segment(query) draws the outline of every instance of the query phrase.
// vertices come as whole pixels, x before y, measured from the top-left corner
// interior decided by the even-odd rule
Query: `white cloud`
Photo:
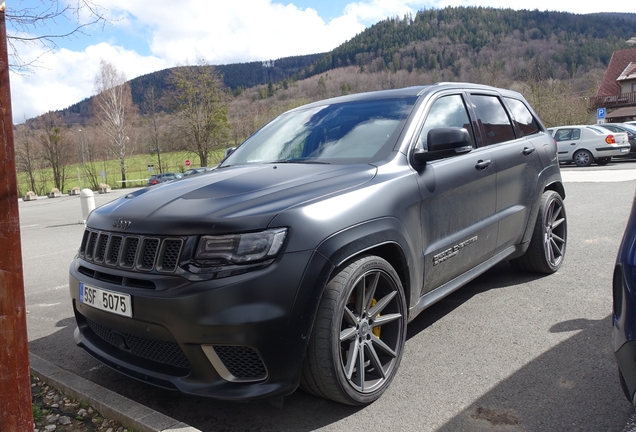
[[[374,0],[370,1],[362,1],[348,4],[345,9],[345,14],[349,14],[354,16],[361,22],[370,25],[380,21],[388,17],[398,17],[402,18],[408,13],[414,15],[418,10],[423,9],[427,2],[423,1],[387,0]]]
[[[202,57],[214,64],[221,64],[272,59],[289,56],[329,51],[366,28],[354,15],[348,15],[326,22],[318,15],[315,9],[309,8],[302,10],[290,3],[267,0],[234,0],[227,2],[211,2],[207,0],[186,0],[179,2],[177,7],[163,0],[159,1],[139,0],[132,2],[124,0],[114,0],[108,4],[115,16],[118,10],[123,18],[119,23],[124,27],[130,24],[130,14],[143,23],[152,34],[149,43],[153,54],[173,63],[180,63]]]
[[[107,59],[130,78],[165,68],[170,66],[157,57],[143,57],[132,51],[105,43],[89,46],[85,51],[78,52],[62,49],[44,54],[39,60],[40,67],[36,68],[33,73],[19,74],[12,74],[11,81],[13,118],[15,123],[20,123],[29,118],[34,117],[48,111],[66,108],[94,94],[94,82],[99,70],[100,59]]]

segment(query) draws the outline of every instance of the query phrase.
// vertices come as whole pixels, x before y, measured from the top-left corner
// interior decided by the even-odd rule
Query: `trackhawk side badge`
[[[124,229],[125,230],[131,226],[132,222],[133,221],[122,220],[124,219],[119,218],[113,225],[113,227],[118,228]]]
[[[458,244],[438,254],[433,256],[433,267],[451,258],[456,256],[459,252],[462,249],[466,246],[475,242],[478,240],[478,236],[475,236]]]

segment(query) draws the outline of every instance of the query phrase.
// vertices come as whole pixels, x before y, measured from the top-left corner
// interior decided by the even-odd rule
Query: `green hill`
[[[527,81],[539,79],[570,79],[584,74],[594,69],[605,69],[614,51],[628,47],[626,41],[636,35],[636,13],[589,14],[585,15],[549,11],[500,9],[477,7],[449,7],[442,9],[423,10],[412,16],[384,20],[372,26],[328,53],[284,58],[272,61],[244,63],[215,66],[227,88],[238,94],[243,90],[260,86],[298,81],[348,66],[355,66],[360,73],[395,72],[399,71],[431,73],[440,80],[463,80],[484,82],[486,75],[498,74],[512,80]],[[130,80],[134,103],[140,106],[146,89],[153,85],[158,99],[168,87],[167,81],[171,68],[156,72]],[[61,111],[69,123],[84,123],[90,121],[90,97]]]

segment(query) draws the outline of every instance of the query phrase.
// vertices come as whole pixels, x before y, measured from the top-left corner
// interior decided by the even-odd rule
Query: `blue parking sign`
[[[605,119],[606,113],[606,108],[598,108],[597,111],[597,120],[601,120]]]

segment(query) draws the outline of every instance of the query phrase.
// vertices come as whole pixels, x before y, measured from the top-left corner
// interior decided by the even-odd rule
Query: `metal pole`
[[[5,3],[0,4],[0,167],[0,244],[0,310],[0,431],[33,431],[33,426],[26,313],[23,277],[15,159],[7,44],[5,12]]]

